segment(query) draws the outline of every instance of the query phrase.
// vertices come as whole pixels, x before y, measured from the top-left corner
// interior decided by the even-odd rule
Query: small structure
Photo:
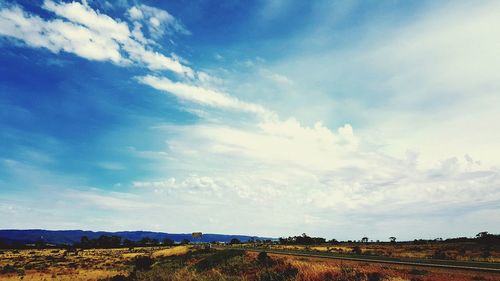
[[[202,237],[202,232],[193,232],[192,234],[192,238],[195,239],[201,239]]]

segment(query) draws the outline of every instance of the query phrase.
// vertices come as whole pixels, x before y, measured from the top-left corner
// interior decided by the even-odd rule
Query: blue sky
[[[369,238],[387,240],[390,235],[403,239],[470,236],[481,231],[500,232],[500,111],[500,57],[499,4],[494,1],[228,1],[36,1],[0,1],[0,228],[30,228],[232,233],[273,236],[308,234],[340,239]]]

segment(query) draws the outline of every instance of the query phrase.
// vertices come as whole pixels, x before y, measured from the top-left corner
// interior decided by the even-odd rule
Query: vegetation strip
[[[268,253],[298,256],[313,257],[319,258],[340,259],[345,260],[369,262],[394,264],[409,265],[419,266],[434,267],[454,269],[462,270],[483,271],[489,272],[500,273],[500,264],[489,264],[481,263],[481,265],[486,267],[471,266],[463,265],[467,263],[455,264],[449,264],[452,262],[442,261],[426,261],[422,262],[418,261],[406,261],[399,259],[393,259],[381,257],[371,258],[360,258],[329,254],[329,255],[324,254],[304,253],[306,252],[292,251],[274,250],[259,248],[231,248],[236,249],[249,251],[256,252],[261,252],[263,251]],[[218,248],[215,249],[227,249],[225,248]]]

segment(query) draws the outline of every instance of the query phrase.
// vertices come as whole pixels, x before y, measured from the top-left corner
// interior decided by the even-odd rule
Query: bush
[[[428,274],[428,271],[424,270],[414,269],[411,270],[407,273],[414,275],[424,275]]]
[[[340,275],[339,276],[338,275],[336,280],[341,281],[362,281],[366,279],[366,278],[365,274],[353,268],[342,266],[344,267],[341,267]]]
[[[199,271],[205,271],[227,262],[231,258],[244,255],[245,251],[241,250],[231,249],[227,250],[224,250],[216,252],[214,254],[207,257],[198,262],[195,266],[195,268]]]
[[[259,276],[259,280],[262,281],[281,281],[294,280],[298,272],[298,269],[292,266],[288,265],[288,266],[282,269],[271,269],[263,271]]]
[[[270,257],[268,256],[266,252],[260,252],[257,257],[257,263],[262,266],[268,267],[273,265],[275,264],[274,260]]]
[[[133,279],[124,275],[116,275],[116,276],[109,278],[101,280],[102,281],[130,281]]]
[[[432,258],[435,259],[440,259],[445,260],[443,259],[448,259],[448,256],[446,252],[442,250],[437,250],[433,253]]]
[[[373,273],[368,273],[367,276],[367,280],[370,281],[381,281],[383,279],[383,275],[381,273],[377,272],[371,272]]]
[[[17,271],[15,267],[9,264],[5,265],[0,271],[0,274],[4,274],[17,273]]]
[[[150,270],[154,262],[153,259],[148,256],[139,256],[134,259],[134,262],[135,270],[143,271],[148,270]]]
[[[362,254],[362,251],[360,247],[359,246],[355,246],[354,248],[353,246],[352,253],[360,255],[358,254]]]

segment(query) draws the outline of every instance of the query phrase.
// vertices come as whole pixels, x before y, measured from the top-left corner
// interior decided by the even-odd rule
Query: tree
[[[146,246],[154,246],[159,244],[158,240],[157,239],[153,239],[148,237],[143,237],[145,238],[141,239],[140,244]]]
[[[484,244],[499,244],[500,242],[500,235],[491,234],[485,231],[483,232],[481,232],[476,235],[476,239],[479,243]]]
[[[45,241],[41,238],[40,238],[36,240],[35,243],[35,247],[40,248],[44,248],[46,245]]]
[[[127,247],[132,248],[135,246],[135,242],[131,240],[127,239],[126,238],[123,242],[123,246]]]
[[[163,245],[170,246],[174,245],[174,241],[172,239],[166,238],[163,240]]]
[[[396,237],[389,237],[390,242],[392,243],[396,243]]]
[[[241,242],[239,239],[235,238],[234,238],[230,240],[230,244],[240,244]]]
[[[489,234],[487,231],[484,231],[479,233],[476,235],[477,240],[478,239],[479,239],[487,237]]]
[[[362,243],[368,243],[368,239],[370,238],[367,237],[363,237],[361,240]]]
[[[93,245],[91,245],[91,240],[86,236],[82,236],[80,240],[80,247],[85,248],[89,248]]]
[[[185,245],[190,243],[190,240],[186,239],[184,239],[181,241],[181,245]]]
[[[95,243],[97,247],[104,248],[115,248],[120,246],[121,244],[121,237],[117,236],[111,236],[101,235],[96,241]]]
[[[333,238],[334,239],[329,240],[328,243],[333,244],[338,244],[339,242],[339,241]]]

